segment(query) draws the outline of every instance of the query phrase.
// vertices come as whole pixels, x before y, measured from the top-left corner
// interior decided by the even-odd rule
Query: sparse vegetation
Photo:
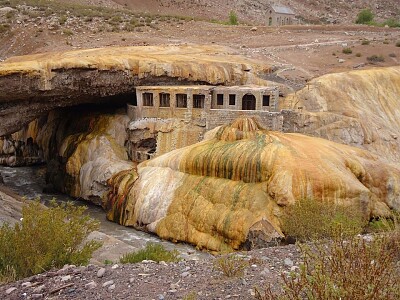
[[[361,45],[369,45],[370,43],[370,41],[366,39],[364,39],[361,43]]]
[[[128,253],[122,256],[120,260],[121,263],[136,263],[140,262],[144,260],[151,260],[157,262],[163,261],[166,262],[176,262],[180,260],[179,253],[175,250],[170,251],[165,249],[163,245],[154,243],[147,243],[145,248],[134,252]]]
[[[384,62],[385,60],[384,56],[382,55],[373,55],[368,57],[367,56],[367,60],[372,63],[380,62]]]
[[[386,38],[383,42],[383,44],[389,44],[389,42]]]
[[[345,236],[352,236],[362,232],[363,228],[366,223],[363,219],[360,210],[354,207],[349,208],[329,202],[323,202],[312,199],[304,199],[297,202],[293,205],[287,208],[286,213],[282,218],[283,222],[282,227],[285,234],[298,240],[302,241],[318,239],[331,238],[333,235],[337,226],[342,227],[342,234]]]
[[[395,46],[398,47],[400,47],[400,41],[396,42]]]
[[[232,25],[238,25],[238,20],[237,15],[234,11],[230,11],[229,16],[229,24]]]
[[[344,48],[343,50],[342,48],[342,53],[347,54],[352,54],[352,49],[350,48]]]
[[[214,270],[216,270],[222,272],[225,276],[230,277],[242,277],[244,274],[244,270],[247,265],[248,267],[248,262],[246,261],[242,258],[236,255],[225,255],[215,259],[214,264]]]
[[[46,208],[37,201],[24,205],[22,213],[23,218],[20,224],[18,222],[14,227],[4,224],[0,229],[0,280],[4,282],[10,281],[33,275],[54,268],[61,267],[67,264],[83,265],[88,263],[93,252],[100,247],[101,243],[94,241],[84,242],[89,233],[97,229],[100,224],[84,214],[86,207],[76,207],[70,203],[58,204],[54,201],[50,203],[50,207]]]
[[[357,24],[369,24],[373,21],[374,17],[374,16],[371,10],[369,9],[364,9],[358,13],[357,18],[355,22]]]
[[[4,33],[10,30],[10,25],[8,24],[0,24],[0,34]]]
[[[390,53],[388,56],[392,58],[394,58],[398,56],[394,53]]]
[[[400,21],[398,20],[393,19],[389,19],[382,23],[382,26],[386,26],[386,25],[393,28],[398,27],[400,27]]]
[[[351,299],[357,300],[372,299],[400,299],[400,270],[398,265],[400,257],[398,234],[394,240],[392,235],[374,236],[371,242],[359,236],[352,237],[344,240],[339,230],[331,242],[326,244],[318,243],[314,246],[300,245],[304,261],[299,270],[288,275],[282,273],[283,287],[279,292],[268,286],[265,291],[261,292],[256,288],[256,299],[263,300],[270,300],[275,299],[282,300],[321,299],[328,300]]]
[[[358,54],[357,52],[355,56],[357,57],[361,57],[362,55],[362,54],[358,52]]]
[[[197,299],[197,295],[196,292],[190,292],[190,293],[186,295],[181,299],[184,300],[195,300]]]
[[[65,29],[62,31],[64,35],[68,36],[72,36],[74,34],[72,30],[68,29]]]

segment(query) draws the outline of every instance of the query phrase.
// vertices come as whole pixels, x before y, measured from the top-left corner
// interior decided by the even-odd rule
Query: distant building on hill
[[[295,13],[289,8],[288,7],[279,5],[271,4],[269,10],[267,10],[266,17],[268,26],[274,26],[291,25],[295,23]]]

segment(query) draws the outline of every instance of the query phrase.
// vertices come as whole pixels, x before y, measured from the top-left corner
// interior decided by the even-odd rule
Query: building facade
[[[266,14],[267,25],[270,26],[276,26],[291,25],[296,23],[295,20],[295,13],[289,8],[285,6],[281,6],[272,4]]]

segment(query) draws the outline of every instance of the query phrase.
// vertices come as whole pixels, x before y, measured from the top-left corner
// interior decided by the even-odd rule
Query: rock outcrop
[[[311,197],[318,201],[330,201],[362,210],[366,217],[390,214],[390,209],[400,210],[400,168],[387,164],[376,156],[364,150],[335,143],[323,139],[296,134],[287,134],[262,130],[254,119],[239,119],[232,124],[214,130],[207,135],[205,141],[168,153],[138,165],[137,170],[125,171],[113,177],[110,181],[111,188],[110,199],[105,205],[108,210],[108,218],[123,224],[153,232],[166,239],[189,242],[199,247],[215,250],[236,249],[252,243],[260,243],[264,246],[281,236],[280,220],[284,207],[304,197]],[[255,236],[257,241],[247,239]]]
[[[270,71],[270,67],[258,61],[253,61],[234,54],[233,50],[225,47],[211,46],[188,45],[186,46],[120,47],[81,50],[66,52],[37,54],[10,58],[0,64],[0,117],[2,121],[0,128],[0,136],[17,131],[34,119],[47,113],[55,108],[70,106],[86,103],[125,103],[133,98],[135,85],[155,85],[164,84],[173,85],[179,83],[200,83],[217,85],[222,84],[257,84],[262,81],[256,74]]]
[[[400,141],[399,137],[400,127],[400,67],[391,67],[324,75],[311,81],[309,86],[286,98],[282,106],[294,108],[302,107],[303,111],[298,114],[292,121],[290,131],[298,132],[331,140],[339,143],[346,144],[366,149],[391,161],[400,162]]]
[[[53,111],[46,116],[33,122],[24,130],[13,135],[18,140],[31,139],[38,148],[47,164],[46,180],[48,183],[47,190],[57,190],[75,197],[85,199],[97,204],[101,203],[102,196],[108,189],[106,181],[113,175],[123,170],[131,169],[135,164],[128,160],[128,155],[124,146],[127,136],[126,128],[130,119],[123,113],[116,112],[112,110],[101,111],[93,107],[78,107],[76,108],[66,108]]]

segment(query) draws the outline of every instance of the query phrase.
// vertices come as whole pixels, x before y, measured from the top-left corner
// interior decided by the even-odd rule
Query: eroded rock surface
[[[302,107],[303,111],[293,118],[290,130],[324,138],[337,142],[366,149],[391,161],[400,162],[400,141],[398,137],[400,129],[400,67],[381,68],[324,75],[311,81],[308,87],[286,98],[281,107]]]
[[[246,243],[249,235],[267,243],[281,236],[280,225],[280,217],[285,206],[305,197],[311,197],[318,201],[331,201],[362,210],[367,218],[373,216],[390,214],[390,209],[400,210],[400,168],[387,164],[369,152],[356,148],[331,142],[323,139],[296,134],[287,134],[262,130],[254,120],[244,118],[215,130],[207,136],[206,140],[197,144],[173,151],[138,165],[137,170],[122,172],[109,181],[113,188],[110,199],[106,206],[109,210],[108,218],[128,226],[133,226],[156,233],[163,238],[178,241],[187,241],[200,247],[216,250],[223,250],[229,248],[238,249]],[[260,231],[264,234],[265,238],[260,238]]]
[[[270,71],[269,66],[257,61],[250,60],[234,54],[233,50],[225,47],[211,46],[187,45],[182,46],[122,47],[80,50],[56,53],[47,53],[9,58],[0,64],[0,115],[2,122],[0,129],[0,136],[17,131],[34,119],[45,114],[55,108],[75,105],[85,103],[116,102],[126,101],[125,97],[133,97],[134,86],[141,85],[167,84],[171,85],[184,82],[189,83],[203,83],[216,85],[223,84],[257,84],[263,81],[255,75]]]

